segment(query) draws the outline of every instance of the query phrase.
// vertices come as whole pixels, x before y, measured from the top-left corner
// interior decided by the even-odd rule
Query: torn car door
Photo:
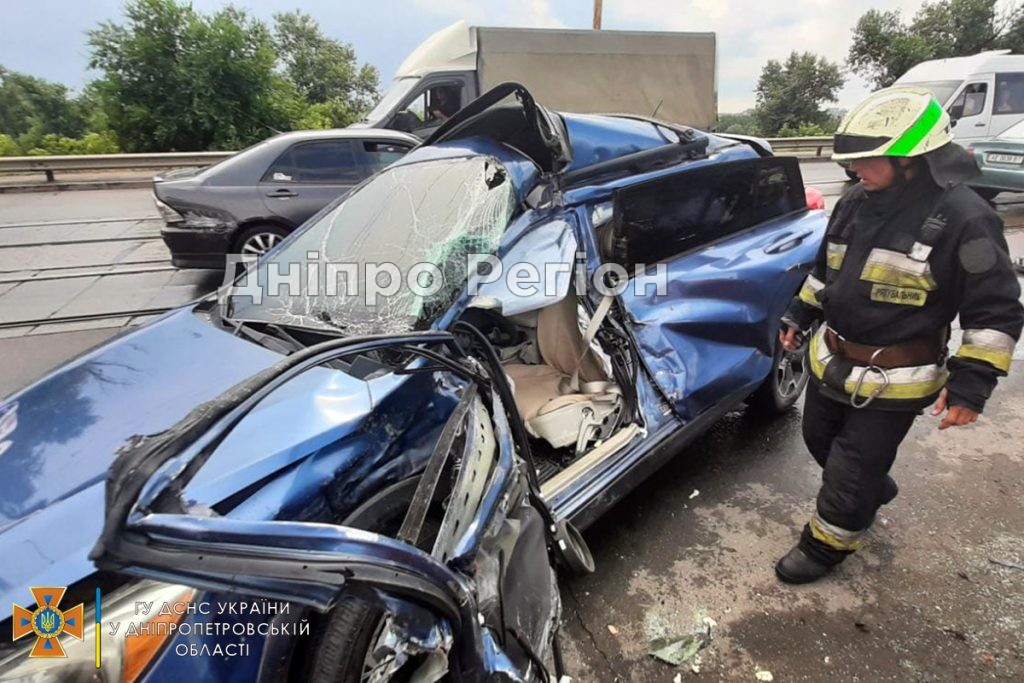
[[[425,666],[436,667],[439,655],[466,680],[529,680],[540,675],[539,659],[553,640],[560,609],[555,575],[548,557],[550,513],[538,507],[514,440],[521,429],[510,423],[504,398],[509,391],[491,391],[497,359],[486,365],[465,356],[452,335],[441,331],[333,340],[297,352],[197,409],[168,431],[133,440],[121,451],[108,477],[105,528],[90,557],[100,568],[207,589],[262,596],[330,610],[343,591],[379,605],[389,613],[388,636],[395,642],[436,643]],[[241,520],[185,501],[182,492],[222,441],[269,394],[303,372],[338,359],[383,351],[408,353],[407,361],[396,372],[451,373],[467,387],[435,446],[417,491],[432,494],[430,483],[449,463],[459,465],[456,480],[431,554],[414,547],[422,526],[416,519],[432,496],[415,498],[397,539],[348,527],[310,522]],[[527,581],[532,591],[512,590]]]
[[[422,146],[430,146],[453,140],[482,136],[510,146],[529,157],[546,173],[555,173],[566,167],[572,160],[571,146],[561,121],[535,102],[528,90],[522,85],[510,82],[496,86],[454,114],[424,142]]]
[[[790,158],[762,158],[698,167],[617,191],[615,196],[613,261],[624,266],[631,275],[641,265],[647,268],[649,284],[641,290],[633,280],[622,295],[642,355],[656,382],[682,419],[692,419],[709,407],[750,392],[768,375],[783,309],[810,268],[826,227],[823,211],[808,211],[797,160]]]

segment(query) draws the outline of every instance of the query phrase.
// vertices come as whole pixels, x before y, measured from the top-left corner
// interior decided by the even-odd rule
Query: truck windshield
[[[364,117],[363,122],[377,125],[384,121],[399,103],[412,89],[420,79],[416,77],[407,77],[394,80],[375,107]]]
[[[515,192],[507,170],[493,157],[477,156],[412,163],[387,169],[320,216],[280,250],[272,254],[228,291],[232,319],[286,325],[354,335],[397,333],[426,328],[448,309],[462,290],[475,263],[495,251],[516,207]]]
[[[963,81],[957,80],[949,80],[947,81],[937,81],[917,82],[897,83],[899,85],[920,87],[929,90],[938,102],[945,107],[951,97]]]

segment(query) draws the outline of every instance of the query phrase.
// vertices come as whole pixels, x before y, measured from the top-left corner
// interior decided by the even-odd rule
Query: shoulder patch
[[[960,245],[959,258],[962,266],[966,272],[973,274],[980,274],[986,272],[997,264],[997,254],[991,239],[986,237],[969,240]]]

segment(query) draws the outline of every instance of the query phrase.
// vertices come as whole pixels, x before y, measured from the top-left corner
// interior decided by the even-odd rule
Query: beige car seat
[[[621,404],[621,390],[611,382],[580,330],[577,317],[577,299],[572,290],[559,302],[539,311],[536,332],[541,364],[505,364],[505,371],[512,382],[517,407],[529,433],[536,438],[542,438],[558,449],[576,443],[577,452],[583,450],[588,442],[596,438],[606,438]],[[575,375],[577,387],[572,387]]]

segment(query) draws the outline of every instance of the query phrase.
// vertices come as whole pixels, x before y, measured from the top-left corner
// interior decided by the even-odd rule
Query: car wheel
[[[380,640],[386,621],[386,613],[381,608],[349,595],[343,595],[333,609],[313,625],[309,642],[297,654],[302,662],[301,669],[294,678],[313,683],[359,683],[377,678],[372,673],[388,661],[377,661],[374,645]],[[346,524],[394,537],[400,529],[418,480],[408,480],[409,487],[403,486],[393,491],[393,495],[380,497],[370,506],[372,522],[363,517],[358,520],[345,520]],[[435,537],[440,527],[440,519],[435,515],[428,514],[421,537],[420,549],[430,552],[426,542]]]
[[[289,231],[281,227],[272,225],[261,225],[251,227],[242,232],[235,241],[232,252],[247,256],[260,257],[283,240],[288,235]]]
[[[761,385],[750,397],[749,404],[757,410],[766,414],[779,414],[785,412],[794,405],[806,386],[809,377],[808,344],[804,344],[794,352],[786,351],[780,343],[776,343],[771,372]]]
[[[384,611],[354,597],[343,596],[331,612],[319,623],[314,635],[315,641],[311,644],[308,667],[302,679],[314,683],[361,683],[377,664],[374,660],[371,645],[379,636],[385,622]]]

